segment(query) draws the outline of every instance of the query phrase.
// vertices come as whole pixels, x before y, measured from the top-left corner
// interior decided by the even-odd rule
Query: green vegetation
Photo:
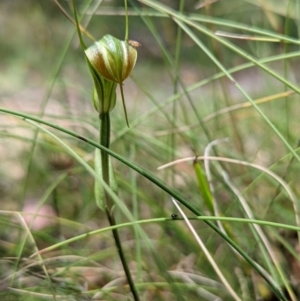
[[[297,1],[253,0],[209,1],[131,0],[125,1],[75,0],[76,15],[71,1],[5,1],[0,2],[0,140],[0,225],[0,300],[224,300],[262,301],[299,299],[299,234],[300,228],[298,175],[300,159],[298,137],[298,96],[300,92],[298,74],[300,5]],[[98,72],[86,49],[105,36],[103,49],[112,49],[112,43],[129,54],[132,66],[135,59],[134,45],[138,53],[136,65],[127,79],[132,67],[117,73],[111,64],[104,74]],[[121,56],[116,58],[117,71],[124,62]]]

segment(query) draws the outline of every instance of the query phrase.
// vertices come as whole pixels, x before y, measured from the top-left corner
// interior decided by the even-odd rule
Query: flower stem
[[[133,295],[135,301],[139,301],[140,300],[132,278],[131,273],[129,268],[124,254],[120,237],[117,228],[112,230],[115,242],[123,267],[130,289]],[[101,123],[100,128],[100,144],[108,148],[110,144],[110,117],[109,113],[105,113],[100,115],[100,119]],[[101,149],[101,154],[102,176],[104,181],[110,186],[110,182],[109,180],[110,176],[109,163],[109,156],[107,152]],[[110,226],[115,226],[116,224],[114,215],[113,210],[113,202],[110,197],[106,192],[105,195],[105,209],[106,213]]]
[[[100,144],[106,147],[107,148],[109,148],[110,144],[110,117],[109,113],[105,113],[100,115],[100,123],[101,121],[100,130]],[[103,179],[109,186],[109,156],[107,152],[103,150],[101,150],[101,155],[102,173]]]
[[[125,41],[128,41],[128,13],[127,0],[124,0],[125,14]]]

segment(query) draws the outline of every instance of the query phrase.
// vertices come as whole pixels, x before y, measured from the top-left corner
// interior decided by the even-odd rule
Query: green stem
[[[127,0],[124,0],[125,14],[126,14],[125,19],[125,41],[128,41],[128,13]]]
[[[127,261],[124,254],[120,237],[117,229],[112,229],[112,231],[115,242],[123,267],[130,289],[133,295],[135,301],[139,301],[139,297],[132,278],[130,270],[128,266]],[[110,117],[109,113],[105,113],[100,115],[101,124],[100,127],[100,144],[105,147],[109,149],[110,139]],[[110,179],[109,160],[109,154],[101,148],[101,154],[102,176],[104,181],[110,186],[109,177]],[[105,192],[105,201],[106,199],[105,207],[105,211],[111,227],[116,226],[116,223],[113,211],[113,201],[109,195]]]
[[[100,144],[106,147],[107,148],[109,148],[110,144],[110,117],[109,113],[105,113],[100,115],[100,123],[101,121],[100,128]],[[101,150],[101,157],[102,171],[103,179],[109,186],[109,154],[103,150]]]

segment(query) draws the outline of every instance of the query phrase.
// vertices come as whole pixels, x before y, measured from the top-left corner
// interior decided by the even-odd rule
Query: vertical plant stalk
[[[111,147],[110,146],[110,115],[109,113],[105,113],[100,115],[100,144],[107,148]],[[107,152],[103,150],[101,150],[101,161],[102,169],[103,179],[109,186],[109,156]],[[106,207],[112,208],[112,204],[110,204],[106,203]],[[106,201],[108,201],[107,198],[106,196]]]
[[[129,42],[128,41],[128,11],[127,0],[124,0],[125,16],[125,41]]]
[[[81,46],[85,53],[86,60],[95,84],[93,99],[94,106],[100,117],[100,144],[107,149],[101,149],[101,162],[96,162],[97,173],[100,166],[103,181],[113,190],[113,176],[112,169],[110,165],[109,156],[106,150],[110,147],[110,111],[114,108],[116,101],[116,84],[120,85],[122,98],[127,125],[128,121],[122,86],[123,81],[128,77],[134,66],[137,58],[137,53],[135,49],[129,45],[127,41],[128,37],[128,24],[127,1],[125,0],[126,18],[126,22],[125,41],[122,41],[110,35],[106,35],[100,40],[88,48],[86,47],[82,37],[76,9],[75,0],[73,0],[73,6],[75,21]],[[121,241],[117,229],[112,230],[115,242],[123,267],[129,286],[135,301],[139,301],[139,297],[134,284],[122,247]],[[104,191],[103,200],[106,214],[111,227],[116,225],[113,211],[114,203],[108,192]],[[99,192],[95,194],[98,205],[103,202],[100,201]],[[96,160],[100,160],[98,156],[96,154]],[[102,207],[102,203],[99,207]]]
[[[115,242],[124,271],[131,291],[135,301],[139,301],[140,300],[132,278],[131,273],[126,260],[122,246],[121,240],[117,228],[112,230]],[[100,144],[108,149],[110,145],[110,117],[109,113],[105,113],[100,115]],[[109,156],[107,152],[101,149],[101,159],[102,173],[103,179],[110,187],[110,179]],[[110,226],[115,226],[116,224],[114,215],[113,210],[113,202],[108,194],[105,191],[105,210]]]

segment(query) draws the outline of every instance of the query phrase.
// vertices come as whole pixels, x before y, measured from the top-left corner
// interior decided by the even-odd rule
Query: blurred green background
[[[148,6],[142,1],[129,1],[129,38],[142,44],[138,49],[138,60],[131,77],[123,83],[129,116],[130,130],[126,125],[120,97],[112,114],[112,150],[160,178],[170,188],[180,192],[195,208],[210,215],[198,186],[197,178],[191,161],[159,172],[158,167],[175,159],[202,155],[210,142],[229,137],[229,142],[222,142],[211,155],[242,160],[270,169],[287,182],[297,201],[293,203],[285,191],[277,182],[260,171],[240,164],[212,163],[214,196],[223,215],[237,217],[247,217],[237,195],[225,180],[220,168],[226,172],[248,203],[255,218],[286,224],[297,224],[297,209],[300,190],[298,184],[299,164],[276,133],[228,78],[220,75],[220,69],[186,33],[179,30],[178,24],[171,18]],[[53,297],[53,291],[64,296],[77,293],[73,300],[88,300],[94,296],[96,300],[127,300],[129,292],[118,282],[112,293],[100,298],[94,295],[107,284],[121,276],[121,268],[110,232],[73,243],[46,255],[49,278],[40,267],[28,268],[35,261],[29,258],[36,248],[41,249],[88,231],[108,227],[105,215],[96,206],[94,196],[94,178],[55,141],[23,120],[0,113],[0,201],[1,205],[0,256],[0,289],[5,300],[42,300],[41,296],[22,294],[7,288],[35,291]],[[75,26],[62,12],[55,1],[17,0],[0,0],[0,107],[37,116],[97,141],[99,134],[99,119],[91,101],[92,81],[78,40]],[[213,33],[224,32],[224,38],[256,60],[269,59],[281,55],[282,57],[265,65],[297,88],[299,80],[299,52],[300,6],[297,1],[253,0],[186,1],[164,0],[158,2],[177,11],[183,3],[185,19],[197,22]],[[233,300],[221,283],[184,223],[167,221],[143,226],[155,251],[155,257],[132,228],[126,228],[121,231],[131,269],[138,271],[141,294],[144,300],[217,300]],[[260,102],[261,109],[290,145],[297,151],[299,136],[299,96],[295,91],[258,67],[248,66],[233,74],[234,80],[256,101]],[[137,220],[145,218],[169,217],[176,211],[169,195],[147,180],[116,160],[112,159],[119,186],[119,196]],[[270,289],[254,271],[250,272],[226,243],[205,224],[198,221],[193,224],[230,283],[245,300],[275,300]],[[107,33],[123,40],[125,32],[125,21],[123,1],[96,1],[78,1],[76,5],[80,16],[84,15],[81,22],[97,40]],[[297,288],[298,278],[297,239],[291,233],[265,228],[265,232],[283,269],[286,281]],[[290,287],[272,270],[272,260],[257,246],[261,244],[248,225],[235,223],[230,229],[236,242],[255,260],[265,268],[286,292]],[[193,31],[210,52],[227,70],[248,63],[248,59],[191,26]],[[92,167],[95,148],[79,140],[52,130]],[[183,276],[175,281],[174,274],[179,271],[205,277],[219,283],[209,284],[185,281]],[[60,5],[73,18],[72,1],[61,1]],[[31,230],[27,231],[23,223],[15,216],[15,211],[21,211]],[[128,221],[120,209],[115,209],[118,223]],[[265,40],[268,32],[278,36],[278,42]],[[172,284],[162,272],[167,269],[174,277]],[[198,292],[199,285],[214,296]],[[160,104],[173,97],[177,98],[161,108]],[[283,42],[280,37],[292,38],[294,42]],[[34,236],[35,244],[27,238],[29,232]],[[237,34],[239,38],[229,39],[228,34]],[[248,28],[258,28],[257,33],[249,32]],[[41,215],[33,220],[31,215],[37,212]],[[91,45],[92,41],[85,36],[86,45]],[[296,300],[290,291],[288,300]],[[157,264],[156,255],[163,263]]]

